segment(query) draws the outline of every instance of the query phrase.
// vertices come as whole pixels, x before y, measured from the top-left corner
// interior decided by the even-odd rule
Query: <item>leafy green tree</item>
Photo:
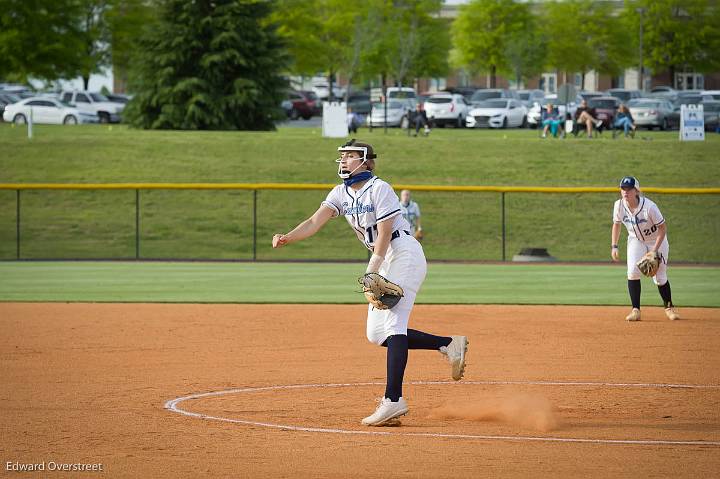
[[[705,0],[634,0],[626,2],[625,16],[629,19],[633,33],[639,32],[641,17],[643,22],[643,64],[656,72],[669,70],[672,79],[677,68],[705,72],[717,71],[720,67],[720,4]],[[634,50],[637,51],[637,41]]]
[[[615,14],[613,5],[592,0],[569,0],[550,2],[545,4],[542,22],[547,43],[547,66],[566,72],[580,72],[584,76],[588,71],[593,70],[612,75],[619,75],[624,68],[632,64],[633,54],[631,47],[632,41],[632,31],[622,17]]]
[[[274,25],[269,21],[272,2],[249,0],[164,0],[161,10],[160,19],[154,28],[146,31],[140,41],[141,52],[136,61],[137,69],[131,77],[131,88],[136,95],[125,110],[129,121],[137,127],[159,129],[231,129],[266,130],[274,128],[274,120],[280,117],[281,112],[279,108],[287,84],[280,74],[286,70],[287,56]]]
[[[10,81],[26,82],[29,77],[50,81],[60,78],[76,77],[81,71],[84,52],[83,38],[79,23],[80,10],[78,2],[73,0],[0,0],[0,77]]]
[[[519,3],[513,0],[472,0],[470,3],[462,6],[458,16],[452,26],[452,35],[454,47],[453,60],[456,66],[462,67],[472,73],[489,72],[491,79],[491,87],[496,87],[496,78],[498,73],[514,73],[507,56],[508,43],[517,42],[525,33],[531,21],[531,13],[527,3]]]
[[[505,54],[509,68],[518,86],[522,81],[540,75],[544,69],[547,47],[547,40],[538,26],[535,16],[529,16],[524,30],[517,32],[509,38],[505,46]]]
[[[139,40],[144,28],[152,29],[156,22],[159,12],[156,3],[145,0],[110,0],[110,7],[106,13],[106,18],[110,47],[110,54],[114,77],[119,80],[121,89],[125,89],[128,81],[128,73],[133,57],[139,50]]]
[[[83,44],[80,73],[84,84],[84,90],[88,89],[90,74],[98,73],[110,65],[110,37],[106,17],[110,4],[110,0],[79,0],[79,15],[78,22]]]

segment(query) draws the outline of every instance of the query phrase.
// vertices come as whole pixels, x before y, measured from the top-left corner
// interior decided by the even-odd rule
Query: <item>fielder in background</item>
[[[641,195],[639,182],[635,177],[627,176],[620,181],[620,191],[621,199],[617,200],[614,205],[611,244],[611,256],[614,262],[620,260],[618,244],[622,223],[628,231],[627,250],[627,267],[628,289],[632,307],[631,313],[625,319],[629,321],[640,321],[641,272],[637,264],[647,252],[655,252],[659,260],[659,266],[652,280],[657,286],[663,301],[667,317],[672,320],[676,320],[680,318],[674,307],[671,296],[671,290],[667,275],[667,266],[669,247],[665,220],[656,204],[652,201]]]
[[[426,261],[422,247],[409,232],[410,226],[402,216],[398,197],[390,185],[373,174],[376,156],[371,145],[353,140],[339,147],[338,174],[344,182],[332,189],[315,213],[287,234],[274,234],[272,241],[273,249],[308,238],[315,234],[333,217],[344,216],[359,240],[372,252],[365,274],[379,274],[402,288],[403,293],[399,301],[386,309],[378,309],[372,303],[368,306],[366,335],[370,342],[387,348],[387,377],[385,394],[375,412],[361,421],[369,426],[397,425],[399,417],[408,413],[408,404],[401,394],[409,349],[439,350],[451,363],[453,379],[458,380],[463,376],[468,340],[463,336],[438,336],[407,328],[416,295],[426,275]]]
[[[421,224],[421,215],[419,206],[417,202],[411,200],[411,194],[409,190],[401,190],[400,203],[401,213],[410,226],[410,232],[418,241],[422,241],[423,237],[423,232]]]

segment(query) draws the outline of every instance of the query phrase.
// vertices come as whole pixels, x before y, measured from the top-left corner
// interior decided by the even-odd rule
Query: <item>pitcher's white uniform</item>
[[[406,335],[409,318],[415,298],[426,275],[427,267],[423,249],[420,243],[410,234],[410,226],[401,214],[400,201],[390,185],[377,177],[372,177],[358,192],[343,184],[334,187],[322,204],[334,211],[334,216],[344,215],[359,239],[371,252],[377,235],[377,224],[386,221],[393,221],[393,232],[389,247],[379,273],[403,288],[405,294],[398,304],[391,309],[385,310],[376,309],[370,304],[368,308],[367,333],[368,340],[380,346],[391,335]]]
[[[633,212],[623,199],[617,200],[614,205],[613,216],[613,223],[623,223],[628,231],[627,252],[627,277],[631,280],[641,279],[642,275],[636,264],[643,256],[654,247],[658,232],[658,226],[663,224],[665,220],[656,204],[644,196],[640,196],[638,207]],[[664,285],[667,281],[667,264],[669,248],[668,240],[666,235],[657,252],[661,259],[659,268],[653,280],[656,285]]]

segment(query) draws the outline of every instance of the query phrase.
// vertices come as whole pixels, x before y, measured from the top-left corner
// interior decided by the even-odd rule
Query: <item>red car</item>
[[[316,112],[316,101],[312,99],[306,94],[300,91],[290,90],[287,95],[287,99],[283,101],[282,106],[289,118],[293,120],[296,120],[301,117],[305,120],[309,120]]]
[[[612,124],[614,117],[621,102],[618,98],[609,96],[603,96],[599,97],[593,97],[588,100],[588,106],[595,109],[597,118],[603,121],[602,128],[612,128]]]

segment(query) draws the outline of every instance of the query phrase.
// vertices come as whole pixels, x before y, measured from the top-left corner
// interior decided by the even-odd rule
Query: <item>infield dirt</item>
[[[416,306],[410,327],[437,334],[465,334],[471,339],[465,380],[458,383],[408,384],[403,391],[411,409],[398,428],[365,428],[359,420],[374,411],[374,400],[384,392],[385,351],[365,340],[365,306],[0,303],[0,324],[4,337],[0,345],[0,458],[5,472],[9,463],[103,463],[103,472],[63,473],[63,477],[274,477],[714,477],[720,469],[720,445],[579,443],[530,440],[526,438],[720,442],[720,309],[681,308],[682,321],[669,322],[660,308],[643,308],[643,322],[623,321],[628,308],[545,306]],[[408,383],[449,381],[450,368],[437,352],[411,350],[406,376]],[[343,386],[268,389],[189,400],[181,404],[182,409],[216,417],[258,423],[253,425],[221,422],[180,415],[163,407],[169,399],[199,393],[240,388],[314,384],[348,384]],[[259,423],[349,431],[392,433],[388,435],[308,432],[263,426]],[[708,388],[612,386],[607,383],[680,384],[715,386]],[[591,385],[493,384],[493,382],[585,382]],[[408,433],[467,436],[463,438],[402,435]],[[515,439],[482,439],[470,436],[507,436]]]

